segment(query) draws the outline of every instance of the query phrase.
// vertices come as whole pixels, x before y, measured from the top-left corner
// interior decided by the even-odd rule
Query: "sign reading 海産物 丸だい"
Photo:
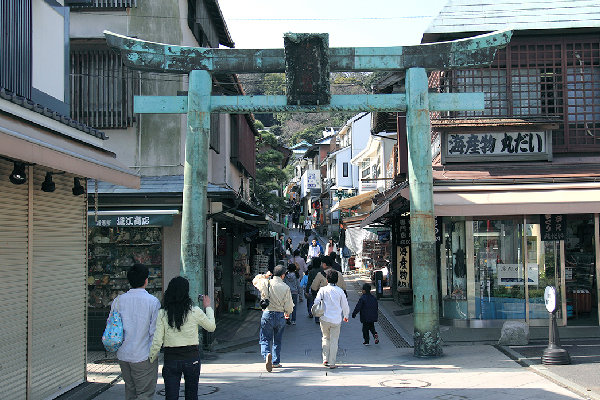
[[[510,131],[508,132],[443,132],[442,141],[442,163],[459,162],[509,161],[552,160],[551,141],[551,131]]]

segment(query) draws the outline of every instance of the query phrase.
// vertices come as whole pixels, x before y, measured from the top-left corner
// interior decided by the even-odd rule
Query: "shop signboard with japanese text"
[[[442,142],[442,163],[461,162],[505,161],[543,160],[552,161],[552,144],[550,131],[523,131],[511,132],[466,132],[456,133],[444,132]]]
[[[565,240],[566,236],[565,234],[567,225],[566,222],[566,215],[560,214],[541,214],[540,217],[541,241],[561,240]]]

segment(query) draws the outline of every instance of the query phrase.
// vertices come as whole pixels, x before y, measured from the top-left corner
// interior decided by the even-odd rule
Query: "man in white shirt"
[[[155,329],[158,312],[160,308],[160,303],[158,299],[148,293],[145,289],[148,284],[149,270],[142,264],[135,264],[128,270],[127,277],[132,289],[116,298],[112,303],[111,310],[116,306],[121,316],[124,329],[124,340],[117,352],[117,356],[125,385],[125,400],[152,400],[158,376],[158,359],[153,362],[149,362],[149,353]]]
[[[338,342],[342,321],[348,322],[349,312],[349,306],[344,291],[337,286],[338,276],[338,272],[332,269],[328,269],[326,273],[328,285],[319,289],[319,291],[314,301],[315,304],[322,300],[325,304],[325,313],[320,319],[320,325],[322,333],[322,347],[323,365],[332,369],[336,367],[336,356],[338,348]]]
[[[312,244],[309,246],[307,262],[310,263],[310,259],[311,260],[316,257],[320,257],[323,253],[323,250],[321,246],[318,242],[316,238],[312,238]]]

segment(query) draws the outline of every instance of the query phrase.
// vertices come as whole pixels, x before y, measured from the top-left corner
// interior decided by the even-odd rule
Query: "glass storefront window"
[[[475,315],[477,319],[525,319],[525,299],[522,242],[522,220],[513,219],[503,219],[501,220],[479,220],[473,221],[475,271]]]
[[[442,264],[444,268],[441,273],[441,277],[443,284],[442,288],[443,308],[442,316],[451,319],[466,319],[468,314],[467,297],[468,299],[467,278],[466,238],[465,229],[465,220],[446,220],[442,223],[443,235],[442,255],[443,259]]]
[[[597,308],[598,300],[596,296],[597,290],[595,258],[594,218],[592,214],[567,215],[567,226],[565,244],[565,271],[566,311],[569,326],[577,325],[598,326],[598,313]]]
[[[595,240],[594,235],[594,215],[590,214],[560,216],[566,225],[564,240],[543,241],[539,215],[515,216],[496,218],[480,217],[470,221],[455,217],[443,217],[443,236],[440,277],[442,286],[442,317],[452,319],[545,321],[549,317],[543,298],[546,286],[556,286],[558,296],[557,317],[569,325],[598,326]],[[545,325],[544,321],[537,324]]]

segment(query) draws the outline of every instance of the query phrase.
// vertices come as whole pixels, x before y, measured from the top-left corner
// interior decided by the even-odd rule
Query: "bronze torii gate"
[[[169,73],[189,73],[188,96],[140,96],[135,99],[135,113],[187,113],[187,133],[185,155],[181,248],[181,274],[189,278],[192,298],[204,290],[206,238],[207,178],[210,129],[210,113],[369,111],[406,111],[409,158],[410,215],[411,221],[414,321],[414,355],[418,357],[441,356],[442,350],[439,332],[439,313],[434,222],[431,144],[430,111],[482,110],[484,106],[484,93],[429,93],[426,70],[442,70],[485,66],[492,62],[497,49],[508,45],[513,31],[507,30],[455,41],[413,46],[378,48],[328,48],[328,34],[284,34],[285,49],[244,50],[186,47],[143,41],[104,31],[109,46],[120,50],[125,64],[132,69]],[[406,94],[353,95],[331,96],[329,89],[329,71],[392,71],[406,70]],[[211,73],[275,73],[286,72],[286,96],[211,96],[212,82]]]

